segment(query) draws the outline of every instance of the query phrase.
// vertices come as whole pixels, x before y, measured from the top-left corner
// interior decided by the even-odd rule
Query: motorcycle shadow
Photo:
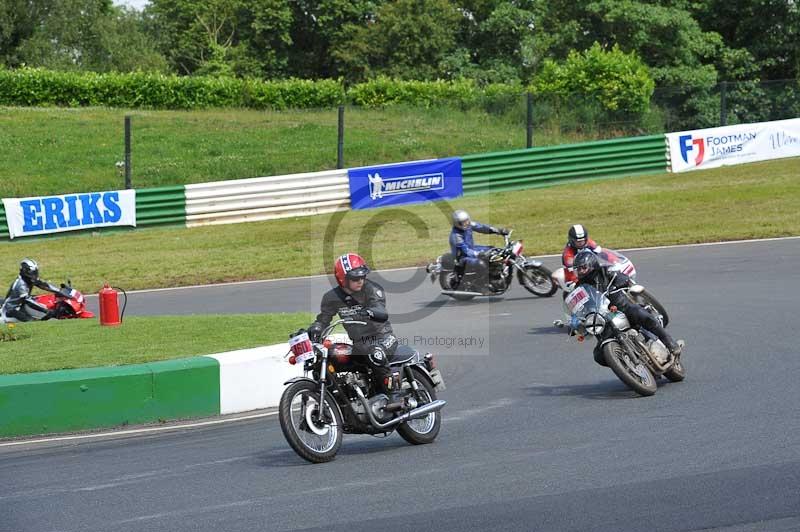
[[[385,438],[365,439],[347,442],[347,436],[337,454],[337,458],[348,456],[360,456],[386,452],[391,452],[403,448],[413,448],[395,433]],[[313,465],[300,457],[291,449],[286,447],[275,447],[267,451],[257,454],[256,458],[259,466],[269,468],[295,467]]]
[[[617,380],[609,380],[600,382],[588,384],[566,385],[554,385],[538,384],[524,388],[529,395],[537,397],[551,397],[576,396],[594,400],[627,400],[632,398],[639,397],[636,393],[628,388],[621,382]]]
[[[527,334],[536,335],[561,335],[566,336],[566,329],[553,326],[542,326],[540,327],[533,327],[529,330]]]

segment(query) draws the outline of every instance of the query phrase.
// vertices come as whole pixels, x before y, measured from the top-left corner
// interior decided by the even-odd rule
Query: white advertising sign
[[[121,226],[136,226],[135,190],[124,190],[93,193],[80,193],[55,196],[3,199],[10,238],[86,229],[98,227]]]
[[[800,118],[787,120],[749,124],[745,124],[698,130],[666,134],[669,146],[672,172],[679,172],[788,157],[800,156]]]

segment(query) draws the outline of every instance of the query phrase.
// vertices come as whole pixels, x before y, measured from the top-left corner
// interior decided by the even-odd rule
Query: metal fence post
[[[531,92],[527,92],[527,134],[526,147],[530,149],[533,145],[533,97]]]
[[[340,105],[338,108],[338,132],[337,155],[337,169],[342,169],[344,166],[344,156],[343,152],[344,142],[344,106]]]
[[[131,117],[127,114],[124,119],[124,132],[125,154],[124,162],[125,164],[125,189],[132,189],[131,176]]]
[[[727,82],[723,80],[720,84],[720,126],[727,126]]]

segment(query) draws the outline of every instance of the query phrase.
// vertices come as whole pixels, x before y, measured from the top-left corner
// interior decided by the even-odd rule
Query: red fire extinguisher
[[[118,303],[118,292],[107,283],[105,283],[103,288],[99,291],[100,324],[106,326],[117,326],[121,324],[122,315],[120,315]],[[125,307],[127,303],[127,296],[124,291],[120,289],[123,293],[125,297],[125,301],[122,312],[124,316]]]

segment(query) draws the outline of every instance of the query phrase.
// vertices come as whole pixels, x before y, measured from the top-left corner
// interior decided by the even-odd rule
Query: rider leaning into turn
[[[384,290],[380,285],[366,278],[370,270],[361,256],[353,253],[349,253],[339,257],[335,262],[334,271],[338,286],[325,293],[322,299],[320,312],[307,331],[312,341],[319,341],[321,332],[329,325],[334,315],[338,314],[340,318],[366,321],[366,325],[352,324],[344,324],[345,329],[353,343],[353,355],[364,355],[375,377],[374,383],[389,394],[392,392],[390,362],[398,344],[389,321]]]
[[[578,285],[590,285],[603,293],[611,285],[608,294],[609,301],[625,314],[632,325],[646,329],[657,336],[675,357],[682,352],[682,342],[676,342],[666,331],[657,318],[640,306],[630,301],[621,289],[630,286],[631,282],[629,277],[621,273],[610,273],[607,268],[600,265],[597,255],[588,249],[584,249],[577,254],[574,260],[574,266],[578,279]],[[597,359],[598,363],[605,364]]]
[[[473,231],[486,234],[509,235],[509,230],[502,228],[498,228],[472,221],[465,210],[455,210],[452,215],[452,228],[449,239],[452,254],[456,263],[462,268],[462,272],[468,268],[476,272],[479,278],[485,278],[488,268],[481,255],[492,248],[488,246],[475,246],[473,238]]]
[[[565,269],[565,281],[574,283],[577,279],[573,270],[573,262],[577,253],[583,249],[588,249],[595,253],[599,253],[603,250],[595,241],[589,238],[588,232],[582,224],[576,224],[571,226],[568,232],[568,240],[562,253],[562,263]]]
[[[37,302],[31,294],[33,287],[59,294],[59,289],[45,281],[39,279],[39,267],[35,260],[26,258],[21,261],[19,275],[8,290],[2,309],[5,316],[24,322],[36,319],[28,310],[33,310],[44,314],[42,321],[54,317],[54,311],[48,311],[47,307]]]

